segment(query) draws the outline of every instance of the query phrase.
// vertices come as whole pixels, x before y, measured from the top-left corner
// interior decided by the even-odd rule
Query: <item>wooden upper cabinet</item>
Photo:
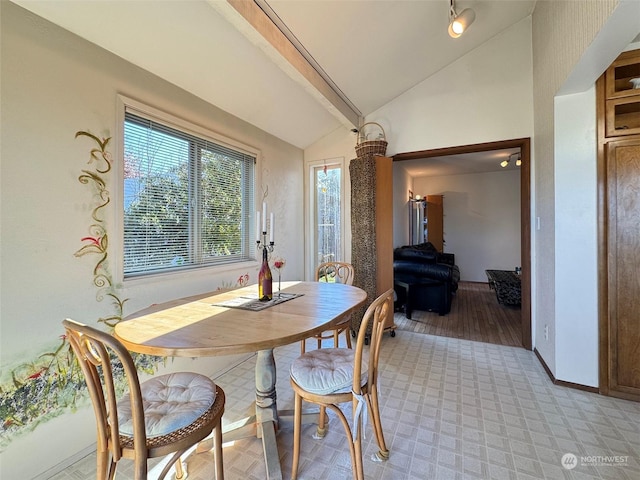
[[[606,125],[605,132],[606,137],[614,137],[624,135],[640,134],[640,50],[633,50],[621,54],[605,72],[605,121]]]

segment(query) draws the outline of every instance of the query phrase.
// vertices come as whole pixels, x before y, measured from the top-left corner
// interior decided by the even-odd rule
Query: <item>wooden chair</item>
[[[317,268],[315,274],[315,281],[331,283],[341,283],[349,285],[353,285],[354,275],[354,270],[353,265],[343,262],[326,262],[320,264]],[[351,316],[347,315],[334,329],[314,336],[317,341],[318,348],[322,348],[322,341],[333,338],[335,347],[339,347],[339,335],[345,331],[347,348],[352,348],[351,335],[350,337],[351,325]],[[301,341],[301,353],[305,353],[306,349],[306,340]]]
[[[119,341],[109,334],[67,319],[63,321],[67,338],[78,360],[86,381],[94,409],[97,427],[97,480],[114,479],[117,463],[122,458],[134,460],[134,480],[147,480],[147,459],[173,454],[158,478],[162,480],[175,463],[177,480],[185,477],[180,457],[186,450],[205,438],[214,430],[214,448],[216,479],[223,480],[221,419],[224,412],[225,393],[207,377],[196,373],[185,372],[156,376],[140,384],[132,356]],[[117,399],[114,374],[124,376],[128,392],[122,399]]]
[[[362,424],[363,410],[371,416],[379,450],[376,454],[377,460],[386,460],[390,456],[384,440],[379,409],[377,385],[378,365],[381,341],[388,315],[393,315],[393,289],[390,289],[377,298],[366,310],[359,330],[355,349],[341,348],[329,348],[310,351],[301,355],[291,364],[290,382],[294,391],[294,433],[292,475],[293,480],[297,479],[300,451],[302,408],[303,400],[320,406],[318,432],[321,436],[325,430],[326,416],[325,407],[335,412],[344,427],[349,445],[354,480],[363,480],[362,445],[363,426]],[[338,404],[352,402],[354,423],[353,430]],[[368,357],[364,353],[365,339],[369,323],[371,336]]]

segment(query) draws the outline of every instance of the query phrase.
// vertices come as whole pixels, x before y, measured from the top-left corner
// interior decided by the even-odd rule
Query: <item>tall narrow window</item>
[[[190,132],[180,127],[149,118],[127,110],[125,114],[124,135],[124,278],[140,275],[249,260],[252,250],[251,212],[254,204],[253,198],[255,157]]]
[[[314,252],[316,252],[313,269],[319,264],[328,261],[344,261],[343,253],[342,208],[342,168],[340,164],[325,165],[312,167],[313,183]]]

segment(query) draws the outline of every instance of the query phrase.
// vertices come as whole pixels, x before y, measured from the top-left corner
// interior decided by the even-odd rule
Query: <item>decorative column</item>
[[[352,242],[352,263],[354,267],[354,285],[367,291],[367,304],[363,309],[362,313],[375,298],[376,294],[376,257],[375,253],[376,243],[375,226],[376,184],[375,180],[376,166],[374,155],[369,155],[351,160],[349,168],[351,180],[351,220]]]

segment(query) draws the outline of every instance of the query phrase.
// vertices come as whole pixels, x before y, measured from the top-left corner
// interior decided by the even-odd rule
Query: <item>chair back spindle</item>
[[[326,262],[319,265],[316,270],[315,281],[331,283],[341,283],[349,285],[353,285],[354,275],[354,269],[352,264],[341,262]]]

